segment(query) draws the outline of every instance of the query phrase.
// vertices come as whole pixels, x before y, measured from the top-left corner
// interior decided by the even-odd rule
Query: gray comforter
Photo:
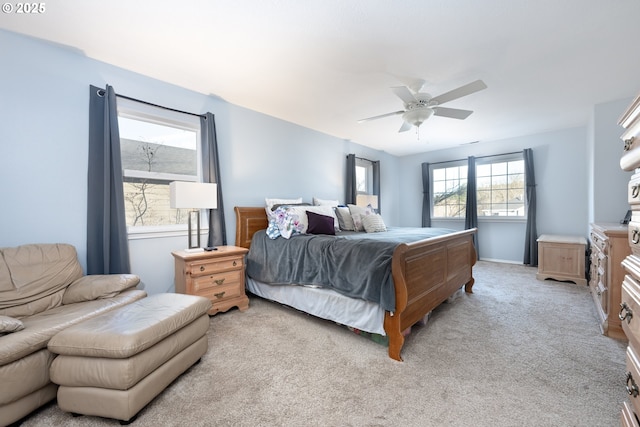
[[[345,295],[375,302],[381,305],[384,310],[395,312],[395,293],[391,270],[391,259],[396,246],[400,243],[407,243],[454,232],[454,230],[439,228],[419,228],[389,227],[387,232],[374,233],[352,232],[340,232],[337,236],[321,235],[296,235],[289,239],[279,238],[272,240],[266,234],[265,230],[261,230],[254,234],[247,258],[246,272],[249,277],[265,283],[280,285],[296,284],[303,285],[313,285],[329,288]]]

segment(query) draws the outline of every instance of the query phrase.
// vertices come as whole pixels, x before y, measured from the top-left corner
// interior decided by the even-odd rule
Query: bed
[[[402,362],[401,353],[405,338],[403,332],[422,320],[436,307],[454,294],[463,287],[467,293],[471,293],[474,282],[472,270],[477,258],[472,236],[478,231],[474,228],[469,230],[449,232],[445,234],[412,242],[395,244],[389,263],[393,287],[393,309],[382,309],[380,304],[369,301],[364,302],[328,289],[323,289],[318,287],[269,285],[256,281],[247,273],[248,291],[275,301],[290,305],[276,296],[262,294],[260,290],[262,285],[276,291],[279,295],[297,293],[296,298],[313,307],[332,306],[338,298],[347,301],[346,309],[340,309],[350,317],[358,317],[367,310],[371,310],[374,321],[382,323],[381,329],[388,338],[388,357]],[[236,246],[251,249],[252,239],[262,234],[269,224],[264,207],[235,207],[236,221]],[[290,304],[294,307],[320,317],[325,317],[310,310]],[[331,319],[350,327],[350,320]]]

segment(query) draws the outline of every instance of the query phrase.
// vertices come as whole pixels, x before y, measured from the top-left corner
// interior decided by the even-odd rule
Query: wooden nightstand
[[[213,305],[208,314],[213,315],[219,312],[225,312],[236,305],[242,312],[249,308],[249,301],[245,291],[245,263],[244,258],[249,249],[233,246],[218,246],[217,250],[193,253],[181,251],[171,252],[175,259],[175,291],[180,293],[203,296],[210,299]]]

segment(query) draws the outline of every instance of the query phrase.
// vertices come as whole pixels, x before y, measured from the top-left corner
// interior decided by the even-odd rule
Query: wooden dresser
[[[219,312],[225,312],[236,305],[242,312],[248,308],[249,302],[245,292],[245,263],[244,258],[249,249],[233,246],[218,246],[217,250],[192,253],[182,251],[172,252],[175,260],[175,289],[177,293],[182,293],[203,296],[212,300],[212,306],[208,314],[213,315]]]
[[[625,339],[618,313],[621,298],[621,287],[625,272],[621,263],[630,252],[629,245],[627,240],[628,232],[627,226],[613,223],[595,223],[591,225],[590,238],[591,243],[590,268],[590,276],[589,287],[596,306],[596,311],[602,333],[613,338]]]
[[[635,171],[630,180],[627,189],[628,201],[632,211],[632,217],[628,229],[628,236],[627,243],[630,248],[630,254],[623,260],[622,264],[626,273],[622,286],[619,308],[619,319],[629,342],[627,349],[626,364],[626,389],[629,396],[628,402],[624,402],[621,417],[621,423],[625,426],[640,426],[639,418],[640,412],[640,269],[640,104],[640,95],[635,100],[618,122],[625,130],[621,137],[624,142],[624,150],[620,162],[621,168],[626,171]]]

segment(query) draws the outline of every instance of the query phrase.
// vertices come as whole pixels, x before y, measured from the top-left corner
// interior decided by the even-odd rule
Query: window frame
[[[464,216],[458,217],[448,217],[434,216],[434,210],[435,206],[434,201],[435,194],[434,187],[435,180],[434,179],[434,171],[438,169],[444,169],[453,167],[457,167],[468,166],[468,162],[465,158],[465,160],[457,160],[430,165],[429,169],[430,177],[429,183],[430,187],[430,193],[431,197],[430,204],[431,216],[432,220],[443,221],[464,221],[465,217]],[[465,182],[467,179],[465,176]]]
[[[430,191],[430,199],[429,203],[430,207],[431,217],[432,221],[445,222],[460,222],[465,220],[465,216],[459,217],[444,217],[434,216],[434,199],[435,195],[434,188],[434,170],[447,168],[447,167],[467,165],[469,161],[466,159],[434,163],[429,165],[429,171],[430,177],[429,181]],[[526,175],[523,170],[524,182],[524,216],[477,216],[479,222],[501,222],[505,223],[526,222],[528,211],[528,202],[526,198]],[[519,160],[524,161],[524,157],[522,152],[516,153],[502,154],[479,157],[476,157],[476,170],[479,165],[483,165],[496,163],[500,163]],[[474,173],[477,181],[477,169]]]
[[[356,194],[373,194],[373,162],[369,160],[356,157],[355,167],[356,169]],[[357,174],[358,168],[363,168],[365,171],[365,187],[364,191],[358,189]]]
[[[122,117],[126,118],[196,132],[196,163],[197,175],[146,172],[138,170],[123,170],[123,182],[125,178],[151,178],[168,182],[175,181],[202,182],[202,141],[200,121],[198,117],[128,99],[118,98],[117,103],[118,118]],[[183,224],[132,226],[127,226],[127,233],[130,240],[150,238],[182,236],[186,234],[188,227],[187,223]],[[208,213],[205,209],[200,216],[202,232],[208,232]]]
[[[484,216],[478,215],[478,221],[509,222],[526,222],[528,210],[527,208],[528,204],[526,198],[526,175],[524,169],[524,157],[522,152],[518,153],[514,153],[489,156],[476,159],[476,181],[478,180],[477,175],[477,169],[478,165],[483,165],[516,161],[523,161],[523,169],[522,173],[523,177],[523,210],[524,214],[521,216],[510,216],[490,215]],[[507,176],[509,176],[508,171],[507,172]]]

